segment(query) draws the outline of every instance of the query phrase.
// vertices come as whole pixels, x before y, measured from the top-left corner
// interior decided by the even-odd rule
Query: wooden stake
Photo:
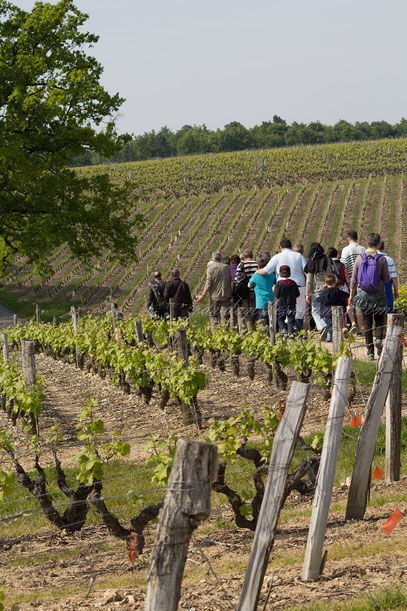
[[[111,306],[112,323],[113,331],[113,336],[114,336],[116,329],[116,310],[114,306],[114,304],[112,301]]]
[[[23,339],[21,343],[22,349],[22,364],[24,383],[28,386],[33,386],[36,381],[35,356],[35,344],[33,340]]]
[[[9,359],[9,351],[8,334],[3,332],[2,337],[2,345],[3,359],[4,363],[7,363]]]
[[[310,525],[302,575],[303,580],[315,580],[320,576],[324,541],[333,487],[335,472],[339,451],[343,424],[343,420],[349,392],[349,385],[352,368],[352,358],[339,357],[330,405],[319,469]]]
[[[13,316],[13,325],[16,326],[17,324],[17,316],[15,313]]]
[[[189,364],[189,353],[187,336],[185,328],[179,328],[177,332],[176,340],[177,340],[178,353],[179,357],[183,360],[186,366],[190,365]]]
[[[368,400],[364,416],[364,423],[359,435],[355,456],[355,461],[350,488],[349,489],[346,513],[346,519],[363,519],[366,508],[372,462],[380,421],[394,369],[400,342],[398,337],[401,333],[400,316],[396,314],[388,314],[387,333],[371,393]]]
[[[37,324],[41,323],[41,314],[39,304],[36,304],[35,309],[36,322]]]
[[[169,301],[169,306],[170,322],[173,322],[174,318],[174,302],[172,298],[170,298]]]
[[[340,351],[341,344],[343,340],[343,335],[342,330],[344,322],[344,315],[342,306],[332,306],[332,332],[333,350],[333,354],[338,354]]]
[[[54,315],[52,323],[53,327],[56,327],[57,325],[57,320],[55,316]]]
[[[274,438],[268,477],[246,572],[238,611],[255,611],[258,601],[270,553],[273,546],[278,519],[282,506],[285,490],[288,471],[306,409],[306,402],[310,385],[299,382],[293,382],[287,402],[287,406]]]
[[[177,609],[181,591],[181,585],[190,538],[195,529],[210,513],[210,503],[211,485],[217,476],[217,447],[211,444],[180,439],[178,442],[164,503],[160,514],[155,543],[153,547],[148,577],[148,586],[145,611],[173,611]]]
[[[136,329],[137,339],[139,343],[141,343],[145,341],[145,337],[144,336],[142,322],[140,321],[136,321]]]
[[[278,300],[274,299],[273,301],[269,301],[268,304],[269,328],[270,342],[273,346],[276,342],[277,324],[277,304]]]
[[[402,369],[403,347],[400,341],[396,356],[393,373],[386,402],[386,434],[385,457],[385,475],[386,481],[396,481],[400,480],[401,450],[402,405]],[[399,323],[402,328],[404,327],[404,318],[403,314],[399,314]]]

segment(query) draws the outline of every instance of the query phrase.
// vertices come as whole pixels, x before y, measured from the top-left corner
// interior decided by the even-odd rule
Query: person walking
[[[147,305],[148,310],[152,316],[157,316],[163,318],[167,317],[169,312],[168,309],[168,304],[164,297],[165,282],[162,281],[162,276],[160,271],[155,271],[152,280],[148,284],[149,290],[149,294],[148,298]]]
[[[212,255],[212,264],[207,266],[206,277],[206,282],[202,293],[197,297],[196,301],[201,302],[204,298],[206,294],[209,294],[209,309],[211,329],[213,331],[217,323],[228,324],[230,315],[231,295],[231,278],[229,265],[222,262],[222,256],[220,252],[214,252]]]
[[[346,265],[338,258],[338,253],[337,249],[333,247],[329,247],[327,251],[327,256],[331,259],[333,268],[340,282],[336,284],[345,294],[348,299],[350,290],[350,279]],[[347,301],[347,314],[351,323],[350,332],[357,332],[358,326],[356,323],[356,318],[353,306],[349,306]]]
[[[386,257],[376,251],[380,248],[381,239],[378,233],[369,233],[367,237],[367,248],[365,252],[358,255],[356,259],[351,280],[351,287],[349,303],[358,307],[362,314],[368,360],[374,360],[373,325],[375,326],[375,344],[379,357],[382,351],[386,328],[386,311],[387,307],[385,291],[385,283],[391,281]]]
[[[327,273],[332,273],[332,263],[326,255],[324,249],[320,243],[315,242],[310,245],[309,257],[305,269],[307,274],[306,287],[306,298],[308,303],[311,304],[311,311],[317,330],[321,335],[321,339],[325,339],[327,331],[327,325],[322,316],[321,311],[320,293],[325,288],[325,278]]]
[[[167,302],[171,299],[173,300],[174,310],[174,319],[183,318],[188,318],[193,309],[192,298],[189,286],[185,281],[181,280],[179,269],[173,269],[170,274],[171,278],[166,284],[164,290],[164,297]]]
[[[387,261],[389,270],[390,277],[390,281],[385,283],[385,290],[387,306],[387,313],[392,313],[394,309],[394,299],[397,299],[399,290],[398,274],[394,260],[390,256],[385,253],[385,245],[383,240],[382,240],[377,251],[377,252],[385,257]]]
[[[340,261],[345,264],[349,279],[352,279],[353,270],[357,256],[365,252],[366,248],[358,243],[358,233],[354,230],[349,230],[346,235],[348,245],[343,248],[341,255]],[[348,306],[348,315],[352,324],[351,331],[358,330],[358,334],[362,334],[363,323],[363,319],[361,311],[352,307],[353,312],[350,314],[350,309]],[[356,330],[355,326],[357,320],[357,328]],[[356,321],[354,320],[356,315]]]
[[[237,268],[233,284],[233,298],[237,308],[237,313],[239,332],[241,333],[246,329],[250,331],[254,330],[254,321],[255,299],[253,286],[248,289],[248,283],[253,274],[258,270],[258,265],[257,261],[253,260],[253,252],[249,249],[245,249],[241,255],[241,260]]]
[[[274,300],[273,286],[276,284],[276,277],[274,273],[265,276],[255,272],[249,280],[249,286],[254,286],[255,298],[255,306],[254,321],[259,320],[266,329],[268,335],[270,333],[269,328],[268,303]],[[268,261],[265,258],[261,258],[258,262],[259,268],[264,268]]]
[[[305,293],[306,277],[304,271],[307,261],[303,255],[299,252],[292,251],[292,242],[287,238],[283,238],[280,242],[280,252],[273,256],[264,268],[258,271],[262,275],[275,273],[278,281],[280,277],[280,269],[282,265],[290,267],[291,278],[296,283],[299,290],[299,294],[296,305],[296,326],[298,330],[302,330],[306,307]]]
[[[290,335],[294,334],[297,330],[295,323],[296,317],[296,304],[299,294],[299,288],[293,279],[290,267],[286,265],[281,265],[279,269],[279,279],[276,285],[274,293],[277,300],[277,319],[279,331]]]
[[[320,294],[319,300],[321,304],[321,316],[326,324],[327,334],[326,341],[331,342],[332,340],[332,306],[342,306],[345,313],[348,300],[346,293],[337,286],[337,278],[335,274],[328,273],[325,278],[325,284]]]

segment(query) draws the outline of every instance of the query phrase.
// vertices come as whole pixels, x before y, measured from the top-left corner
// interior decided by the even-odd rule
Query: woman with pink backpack
[[[349,304],[353,304],[361,310],[362,314],[368,360],[374,360],[373,325],[375,326],[375,343],[378,355],[380,356],[386,331],[386,306],[385,283],[390,281],[390,276],[386,257],[377,252],[381,241],[380,235],[376,233],[369,233],[367,237],[367,251],[357,256],[352,274]]]

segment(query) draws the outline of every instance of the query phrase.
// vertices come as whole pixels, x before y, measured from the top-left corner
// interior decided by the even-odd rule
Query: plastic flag
[[[384,533],[389,535],[399,523],[402,519],[404,517],[403,513],[398,509],[400,508],[396,508],[392,513],[389,518],[381,528],[384,532]]]
[[[376,466],[373,471],[372,476],[372,478],[378,480],[382,480],[384,475],[384,471],[383,470],[380,466]]]
[[[350,421],[350,427],[355,428],[361,427],[363,424],[363,416],[361,415],[352,415]]]

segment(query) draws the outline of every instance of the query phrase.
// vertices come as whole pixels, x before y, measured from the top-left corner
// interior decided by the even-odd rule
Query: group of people
[[[393,311],[393,301],[398,295],[398,275],[393,259],[386,254],[384,244],[378,233],[368,233],[365,246],[359,244],[356,231],[351,230],[347,232],[348,245],[343,249],[339,258],[337,248],[331,247],[326,250],[318,241],[311,244],[307,258],[301,244],[293,245],[287,237],[280,241],[280,252],[272,256],[267,251],[260,252],[255,261],[251,249],[244,250],[240,256],[222,257],[221,252],[214,252],[207,265],[205,286],[195,302],[201,302],[209,295],[209,314],[212,331],[218,323],[236,325],[240,332],[253,329],[257,320],[269,331],[269,303],[277,300],[276,307],[278,330],[285,334],[292,335],[303,329],[308,304],[311,310],[312,323],[323,340],[332,341],[332,306],[342,306],[352,332],[365,335],[369,361],[375,358],[374,347],[380,356],[385,331],[386,314]],[[173,269],[169,282],[163,283],[160,272],[155,272],[149,286],[148,308],[152,314],[168,317],[170,297],[174,303],[173,317],[187,317],[194,307],[189,285],[181,279],[179,270]],[[375,343],[373,339],[373,327],[375,327]]]

